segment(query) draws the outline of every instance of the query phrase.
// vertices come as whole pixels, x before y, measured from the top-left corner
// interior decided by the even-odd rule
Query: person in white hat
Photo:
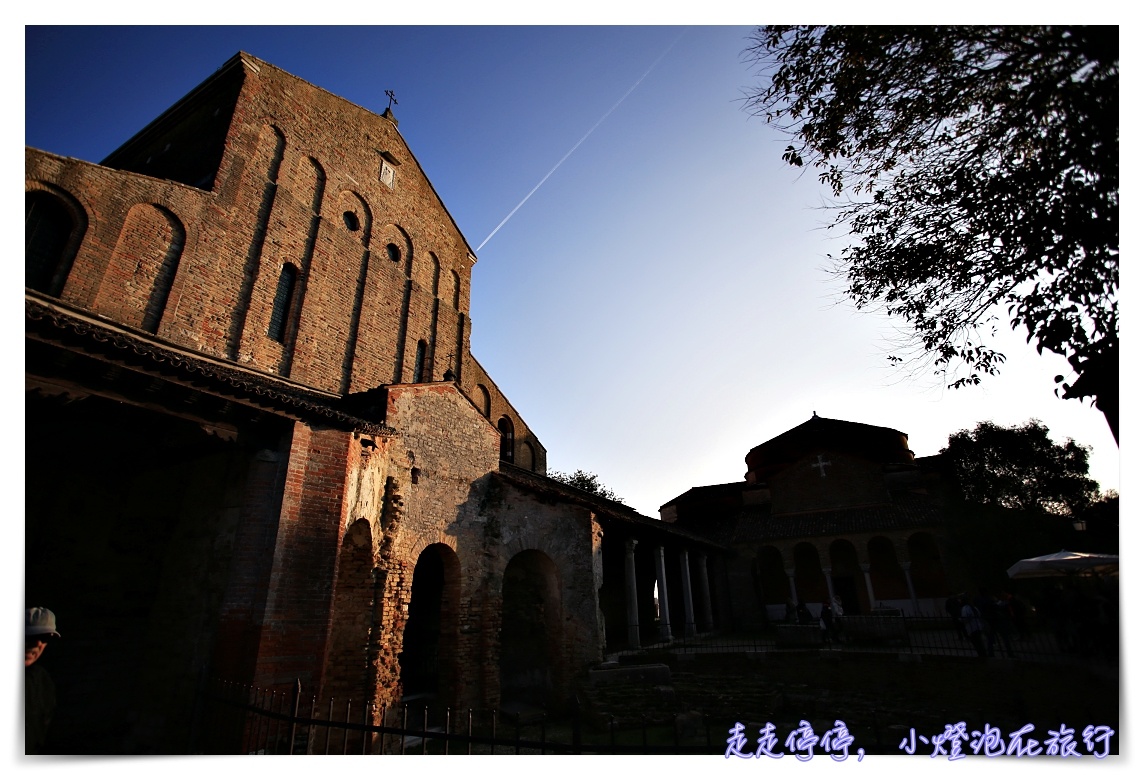
[[[55,687],[50,675],[43,667],[35,665],[45,650],[49,639],[61,637],[56,629],[56,619],[52,611],[42,607],[26,609],[25,658],[25,754],[39,753],[47,739],[48,729],[56,707]]]

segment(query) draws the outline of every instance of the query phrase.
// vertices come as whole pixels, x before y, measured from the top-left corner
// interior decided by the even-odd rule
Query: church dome
[[[745,459],[748,470],[748,481],[764,482],[768,475],[812,451],[826,450],[846,453],[883,464],[912,463],[914,454],[909,448],[907,434],[890,428],[820,417],[815,414],[809,420],[751,449]]]

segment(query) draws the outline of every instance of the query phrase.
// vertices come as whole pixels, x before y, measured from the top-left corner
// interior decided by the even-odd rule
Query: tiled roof
[[[605,522],[611,521],[640,527],[661,534],[702,544],[708,547],[718,547],[723,546],[708,535],[696,533],[673,524],[643,515],[627,505],[605,499],[595,494],[571,486],[538,473],[502,462],[499,468],[498,476],[526,489],[589,507]]]
[[[395,432],[382,422],[363,418],[343,408],[342,397],[203,354],[44,297],[28,291],[25,298],[27,331],[45,341],[94,356],[156,376],[183,383],[196,388],[310,421],[377,435],[389,435]]]

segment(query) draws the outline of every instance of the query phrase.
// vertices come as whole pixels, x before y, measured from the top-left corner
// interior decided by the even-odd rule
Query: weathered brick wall
[[[212,662],[212,673],[220,679],[245,683],[252,681],[257,660],[277,536],[282,498],[289,459],[291,436],[286,432],[278,447],[267,447],[254,454],[240,508],[240,521],[236,530],[233,556],[226,589],[219,611],[219,624]]]
[[[256,684],[284,684],[298,678],[308,687],[320,679],[325,660],[331,617],[332,591],[343,527],[343,495],[358,446],[351,434],[332,430],[317,430],[296,422],[290,450],[277,535],[269,580],[255,678]]]
[[[470,355],[467,359],[462,377],[462,386],[466,394],[482,414],[495,426],[502,417],[508,417],[512,422],[514,430],[514,464],[542,474],[546,473],[546,450],[539,440],[526,425],[523,419],[478,361]]]
[[[453,383],[392,387],[388,394],[387,420],[399,431],[353,461],[347,485],[345,518],[353,532],[344,541],[334,604],[336,622],[327,669],[327,690],[354,689],[354,667],[338,667],[339,648],[360,647],[371,640],[368,662],[376,680],[371,689],[377,702],[392,705],[401,699],[399,656],[413,593],[413,573],[421,556],[434,544],[448,548],[445,590],[456,595],[443,600],[442,693],[455,705],[495,705],[499,700],[499,640],[504,572],[515,554],[534,549],[551,560],[556,570],[561,608],[559,650],[554,660],[559,696],[567,697],[575,672],[600,659],[603,634],[595,598],[602,574],[598,555],[603,531],[585,508],[539,500],[496,476],[500,436]],[[362,611],[364,588],[372,587],[361,546],[368,535],[375,546],[371,564],[383,572],[371,610],[373,626],[356,617],[340,626],[339,609],[349,604]]]
[[[448,353],[456,354],[457,313],[467,311],[471,258],[465,242],[391,120],[369,112],[260,61],[256,75],[248,75],[239,98],[222,163],[224,174],[217,189],[221,196],[234,189],[237,203],[256,201],[265,188],[274,157],[263,150],[264,170],[246,170],[238,163],[275,140],[271,125],[285,139],[266,241],[254,273],[256,280],[265,277],[268,283],[255,282],[249,306],[251,313],[270,311],[281,265],[290,261],[302,271],[301,308],[290,372],[298,380],[336,392],[348,384],[353,391],[414,378],[413,356],[420,338],[429,344],[430,375],[440,379]],[[383,152],[397,163],[393,187],[380,180]],[[249,327],[244,339],[257,346],[266,331]],[[252,214],[235,215],[236,222],[248,223]],[[459,281],[459,296],[452,295],[454,273]],[[400,251],[392,259],[386,247],[391,243]],[[258,349],[248,355],[258,365]],[[354,307],[362,307],[355,324]]]
[[[459,699],[472,701],[472,683],[478,669],[474,654],[488,628],[483,606],[488,576],[485,549],[487,543],[486,522],[480,515],[487,487],[498,462],[498,434],[451,382],[390,389],[387,420],[401,431],[400,441],[393,441],[389,446],[392,480],[399,488],[403,504],[401,521],[392,531],[390,570],[395,596],[390,644],[400,652],[403,627],[412,594],[412,576],[419,557],[427,546],[438,543],[448,546],[457,555],[460,619],[449,630],[456,633],[456,647],[461,669]],[[412,471],[417,468],[415,485]]]
[[[161,264],[170,248],[175,224],[185,231],[185,244],[166,304],[167,314],[158,327],[158,335],[210,352],[205,336],[207,313],[183,312],[182,327],[176,327],[174,312],[183,295],[207,303],[207,293],[214,289],[213,274],[204,268],[198,247],[201,243],[213,244],[219,235],[210,222],[212,194],[184,185],[121,172],[27,148],[25,155],[26,190],[50,192],[74,206],[83,219],[83,232],[71,270],[59,298],[128,324],[140,324],[148,305],[152,285],[146,283],[157,274],[145,265]]]
[[[508,415],[515,428],[515,462],[543,473],[547,463],[544,448],[468,352],[471,267],[476,259],[389,116],[378,116],[245,54],[229,67],[244,70],[212,191],[30,150],[26,154],[26,188],[53,192],[87,223],[61,298],[120,322],[139,327],[212,356],[228,358],[332,392],[360,392],[382,384],[437,381],[452,369],[468,392],[481,382],[492,396],[491,420]],[[124,148],[162,149],[164,132],[174,144],[186,142],[175,126],[161,122],[130,141]],[[277,301],[285,324],[279,334],[271,326],[283,272],[288,266],[298,276],[290,295]],[[237,80],[232,73],[208,81],[203,89],[219,91],[224,108]],[[392,187],[380,178],[383,160],[395,171]]]
[[[497,671],[500,651],[499,640],[505,569],[516,555],[533,550],[541,552],[555,565],[560,592],[561,624],[558,631],[561,654],[554,658],[552,704],[562,705],[571,693],[576,674],[602,659],[604,637],[597,602],[597,547],[601,530],[588,509],[575,505],[545,501],[504,482],[499,482],[486,502],[485,515],[494,526],[488,533],[494,543],[489,546],[486,575],[488,579],[486,617],[491,623],[483,672],[487,676]],[[489,680],[483,692],[486,706],[498,706],[499,688]]]
[[[821,510],[890,502],[890,497],[885,485],[885,476],[882,463],[825,448],[810,455],[803,456],[768,480],[772,497],[772,512],[776,514],[791,512]],[[826,478],[815,465],[820,454],[829,465],[824,466]]]
[[[418,340],[428,343],[426,374],[436,380],[467,350],[470,269],[474,258],[392,121],[373,114],[262,62],[247,72],[235,109],[215,186],[211,192],[28,150],[26,172],[28,187],[67,192],[87,215],[88,225],[63,298],[127,324],[141,323],[156,275],[177,226],[185,226],[187,236],[159,334],[216,356],[227,356],[332,391],[357,391],[396,381],[412,381]],[[283,343],[271,338],[267,330],[283,265],[292,263],[301,275],[290,306],[293,315]],[[381,149],[399,162],[393,188],[380,181]],[[386,249],[390,242],[400,250],[393,260]]]
[[[320,701],[328,701],[330,697],[343,701],[351,699],[360,702],[375,697],[374,681],[377,677],[376,658],[369,650],[376,617],[376,587],[374,579],[375,545],[369,521],[363,518],[351,522],[343,538],[331,611],[331,632],[320,696]]]

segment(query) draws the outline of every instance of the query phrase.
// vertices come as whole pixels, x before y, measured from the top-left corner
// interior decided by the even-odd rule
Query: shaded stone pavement
[[[716,747],[725,746],[729,729],[743,722],[751,751],[763,724],[774,723],[780,750],[787,735],[806,719],[820,736],[843,720],[855,738],[854,749],[862,746],[867,754],[903,754],[898,745],[911,733],[928,736],[943,733],[947,725],[964,721],[967,733],[990,726],[999,728],[1003,738],[1031,723],[1034,729],[1026,735],[1043,743],[1062,724],[1074,730],[1080,753],[1086,754],[1081,735],[1087,725],[1105,725],[1119,732],[1119,680],[1116,668],[1064,666],[1023,661],[814,651],[792,652],[695,654],[649,653],[624,661],[666,664],[671,670],[669,683],[650,684],[611,679],[582,690],[582,712],[595,729],[633,730],[653,725],[673,728],[673,738],[692,744],[708,741]],[[1119,733],[1109,743],[1113,754],[1118,750]],[[916,748],[929,754],[931,748],[921,743]]]

